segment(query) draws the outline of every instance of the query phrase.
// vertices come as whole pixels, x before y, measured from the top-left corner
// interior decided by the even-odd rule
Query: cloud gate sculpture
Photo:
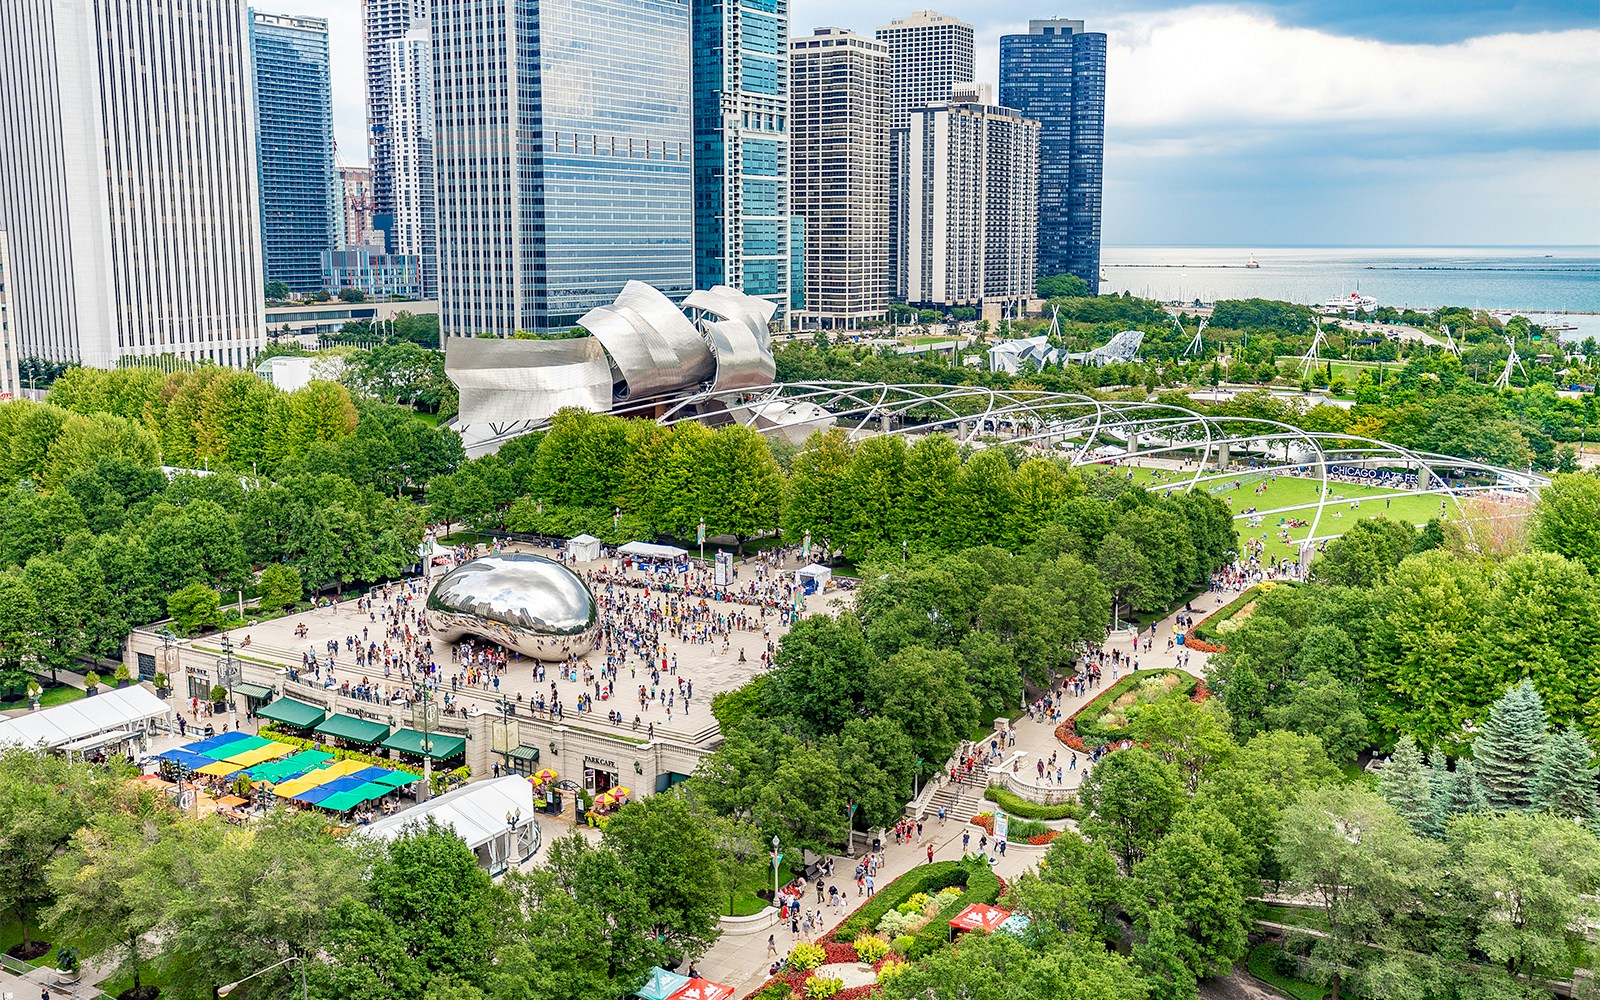
[[[588,652],[597,640],[597,603],[585,583],[567,567],[543,557],[510,553],[473,559],[451,570],[432,587],[426,602],[426,616],[433,633],[451,643],[472,635],[479,636],[530,657],[550,661]]]

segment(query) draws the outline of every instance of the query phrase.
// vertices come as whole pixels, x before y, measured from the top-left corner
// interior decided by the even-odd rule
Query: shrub
[[[891,949],[896,953],[904,956],[916,939],[909,935],[903,935],[895,937],[891,943]]]
[[[1082,818],[1083,811],[1080,806],[1072,802],[1050,805],[1038,804],[1022,798],[1006,789],[992,787],[985,790],[984,797],[1012,816],[1043,820],[1076,819]]]
[[[823,963],[826,956],[825,949],[820,945],[807,942],[799,942],[793,948],[786,962],[789,968],[804,971],[813,970]]]
[[[792,989],[787,983],[779,982],[772,982],[759,991],[751,995],[747,1000],[790,1000],[792,993]]]
[[[1031,838],[1051,832],[1051,828],[1040,822],[1029,820],[1013,819],[1008,823],[1007,840],[1012,843],[1027,843]]]
[[[85,685],[88,690],[92,691],[102,683],[102,679],[96,671],[91,670],[85,676]]]
[[[804,994],[809,1000],[824,1000],[833,996],[843,988],[843,980],[835,977],[813,976],[805,981]]]
[[[910,968],[910,963],[896,960],[891,958],[877,969],[877,982],[881,984],[890,981]]]
[[[862,935],[855,938],[854,945],[858,958],[863,962],[870,964],[875,963],[889,952],[889,945],[884,939],[875,935]]]
[[[886,913],[919,892],[930,892],[956,885],[966,885],[967,873],[960,861],[943,861],[928,865],[923,865],[891,882],[844,921],[832,934],[836,939],[850,940],[862,933],[870,933]]]
[[[927,924],[928,918],[919,911],[914,913],[907,913],[900,909],[895,909],[884,915],[876,929],[891,938],[915,933]]]

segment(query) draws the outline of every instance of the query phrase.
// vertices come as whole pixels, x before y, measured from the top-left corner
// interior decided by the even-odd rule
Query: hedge
[[[1220,625],[1229,620],[1251,602],[1260,598],[1264,591],[1262,585],[1258,584],[1247,589],[1232,600],[1196,624],[1190,632],[1206,643],[1213,645],[1220,645],[1223,637],[1217,630]],[[1293,586],[1295,581],[1268,581],[1274,586],[1280,585]]]
[[[945,945],[949,935],[948,921],[951,915],[974,903],[993,904],[997,903],[1004,889],[1000,879],[994,873],[984,855],[980,853],[966,857],[960,862],[966,874],[965,892],[916,934],[912,943],[906,950],[905,957],[913,961],[923,958]]]
[[[931,896],[943,888],[967,885],[969,874],[960,861],[944,861],[920,866],[896,879],[877,893],[835,929],[830,936],[831,940],[853,941],[858,934],[874,932],[883,915],[921,891]]]
[[[1074,714],[1069,720],[1076,734],[1089,746],[1102,745],[1110,740],[1099,722],[1100,718],[1111,708],[1119,697],[1156,676],[1175,675],[1180,678],[1179,684],[1172,689],[1172,693],[1192,694],[1198,682],[1197,678],[1182,671],[1162,668],[1141,670],[1125,675],[1104,692]]]
[[[984,798],[995,803],[1002,810],[1010,815],[1022,818],[1042,820],[1077,819],[1082,817],[1084,810],[1077,804],[1072,802],[1050,805],[1034,803],[1020,797],[1006,789],[992,787],[985,789]]]

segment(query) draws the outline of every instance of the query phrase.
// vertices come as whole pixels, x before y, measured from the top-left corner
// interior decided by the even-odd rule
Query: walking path
[[[747,934],[725,933],[696,965],[704,977],[731,986],[739,997],[763,983],[773,961],[781,961],[802,937],[791,933],[788,924],[774,924]],[[883,837],[885,861],[876,882],[883,887],[899,876],[927,862],[927,845],[933,844],[935,861],[961,859],[963,831],[971,834],[971,849],[975,849],[982,830],[968,822],[977,812],[993,810],[993,804],[981,800],[982,787],[964,786],[957,801],[963,814],[950,814],[942,827],[934,815],[925,817],[923,835],[906,844],[894,844],[891,836]],[[1089,769],[1089,760],[1082,756],[1076,771],[1066,770],[1071,751],[1054,738],[1055,722],[1029,720],[1025,713],[1016,723],[1016,743],[1006,751],[1003,766],[1009,770],[1016,763],[1014,778],[1037,788],[1076,789]],[[1164,648],[1176,619],[1176,613],[1159,622],[1150,652],[1139,652],[1139,669],[1178,668],[1178,649],[1170,653]],[[994,870],[1008,881],[1033,868],[1044,849],[1010,845],[1006,854],[995,861]],[[1237,595],[1213,590],[1192,601],[1197,620],[1205,617]],[[1114,683],[1108,667],[1101,685],[1090,689],[1081,697],[1063,698],[1063,716],[1071,715]],[[1063,766],[1063,784],[1038,782],[1035,761],[1054,755]],[[864,900],[852,897],[844,914],[823,905],[823,924],[812,936],[820,937],[841,923]],[[849,890],[856,859],[835,855],[836,875],[823,881]],[[1186,671],[1202,677],[1207,660],[1207,654],[1193,650]],[[1132,644],[1125,631],[1114,640],[1114,647],[1127,652]],[[767,935],[775,937],[776,957],[768,956]],[[802,907],[816,908],[811,896]],[[1151,635],[1147,626],[1142,635]]]

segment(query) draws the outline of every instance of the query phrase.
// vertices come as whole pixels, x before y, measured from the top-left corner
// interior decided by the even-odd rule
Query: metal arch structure
[[[1193,472],[1170,486],[1186,490],[1278,473],[1316,479],[1319,485],[1316,501],[1236,514],[1234,520],[1314,511],[1306,544],[1322,540],[1319,527],[1343,468],[1391,471],[1416,478],[1410,491],[1460,502],[1476,494],[1529,495],[1548,484],[1548,477],[1348,434],[1311,431],[1266,418],[1207,415],[1175,404],[1134,400],[1103,400],[1080,394],[959,386],[810,381],[771,385],[758,390],[709,391],[679,400],[658,416],[659,423],[735,421],[767,433],[785,434],[797,444],[814,431],[838,427],[853,441],[884,434],[912,437],[944,432],[963,445],[1019,444],[1068,459],[1072,466],[1102,464],[1111,459],[1168,458],[1195,462]],[[1247,469],[1231,468],[1232,458],[1245,453],[1257,461]]]

